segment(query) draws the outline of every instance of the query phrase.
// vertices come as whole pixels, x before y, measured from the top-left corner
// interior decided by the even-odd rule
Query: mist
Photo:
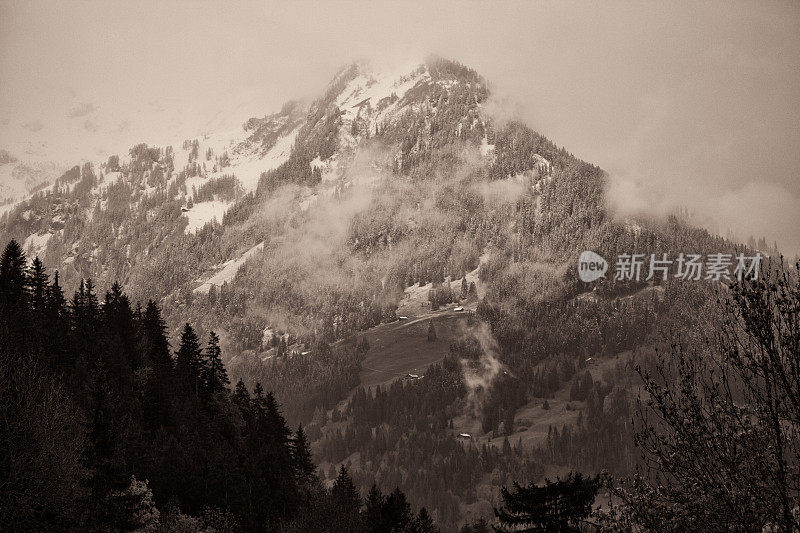
[[[718,234],[732,232],[740,239],[764,236],[788,254],[800,254],[800,182],[795,175],[800,159],[800,5],[790,2],[754,3],[744,2],[669,3],[668,7],[619,2],[596,5],[544,2],[457,5],[449,3],[376,3],[368,7],[354,3],[169,3],[70,3],[68,9],[53,9],[49,3],[0,3],[0,146],[21,157],[67,163],[124,152],[135,142],[176,143],[211,129],[238,128],[244,119],[276,111],[285,100],[317,95],[341,64],[368,56],[379,63],[406,63],[434,53],[463,62],[487,77],[507,119],[519,119],[587,161],[598,164],[609,173],[609,202],[618,214],[662,214],[683,206],[696,214],[695,220]]]
[[[498,357],[499,347],[488,324],[481,322],[469,331],[470,336],[477,341],[482,353],[477,361],[469,361],[463,358],[460,362],[464,385],[467,392],[467,406],[472,412],[473,417],[477,419],[481,413],[487,396],[490,392],[495,379],[502,369],[502,364]]]

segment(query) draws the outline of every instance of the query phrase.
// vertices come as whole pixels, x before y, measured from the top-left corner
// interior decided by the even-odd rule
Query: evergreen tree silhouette
[[[302,483],[310,483],[316,476],[316,465],[313,463],[310,446],[306,435],[301,424],[299,425],[292,442],[292,457],[293,463],[298,479]]]
[[[342,465],[340,469],[336,480],[331,488],[329,496],[330,514],[331,521],[330,526],[331,533],[345,533],[353,531],[357,531],[361,530],[360,517],[361,498],[346,468]]]
[[[522,487],[515,482],[512,491],[503,486],[501,492],[503,507],[494,511],[500,523],[497,531],[548,531],[579,532],[581,525],[591,512],[591,507],[600,486],[599,477],[585,478],[581,473],[571,473],[564,479],[558,479],[554,482],[546,479],[543,486],[537,486],[531,483],[528,487]]]
[[[205,350],[205,356],[202,368],[202,380],[204,392],[204,398],[206,402],[215,394],[226,390],[230,383],[226,370],[221,358],[221,350],[219,344],[219,337],[211,330],[207,347]]]
[[[181,340],[179,348],[176,354],[176,362],[175,366],[177,379],[182,387],[195,397],[199,397],[200,375],[202,368],[202,355],[198,338],[190,324],[186,323],[181,334]]]

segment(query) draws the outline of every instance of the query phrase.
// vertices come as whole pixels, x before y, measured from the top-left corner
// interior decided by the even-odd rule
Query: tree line
[[[18,243],[10,241],[0,259],[0,510],[5,527],[15,530],[118,531],[437,531],[426,511],[413,514],[402,492],[372,493],[365,504],[353,489],[345,468],[329,490],[318,477],[304,428],[289,429],[273,394],[257,383],[251,390],[241,380],[231,390],[218,339],[212,331],[204,346],[190,324],[183,325],[177,350],[172,351],[158,304],[150,300],[145,306],[133,305],[117,283],[100,298],[91,280],[85,280],[68,301],[56,273],[51,278],[38,257],[29,265]],[[351,522],[330,521],[331,516],[352,518]]]

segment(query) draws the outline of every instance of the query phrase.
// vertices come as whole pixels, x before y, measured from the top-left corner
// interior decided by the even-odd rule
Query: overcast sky
[[[404,62],[434,53],[460,61],[484,74],[506,109],[575,154],[604,168],[611,174],[611,196],[619,209],[664,212],[682,205],[694,211],[701,222],[722,234],[731,229],[741,237],[765,235],[791,254],[800,253],[800,16],[800,2],[645,3],[641,2],[405,3],[346,2],[294,3],[172,3],[160,2],[35,3],[0,1],[0,148],[50,159],[97,158],[140,141],[156,143],[197,135],[198,129],[241,123],[248,116],[274,112],[286,99],[317,95],[341,64],[365,57],[380,62]]]

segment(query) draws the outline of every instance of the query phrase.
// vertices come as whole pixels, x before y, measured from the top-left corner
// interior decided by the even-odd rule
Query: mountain
[[[692,325],[710,318],[703,303],[712,290],[702,284],[615,282],[609,277],[587,284],[578,280],[575,263],[583,249],[611,259],[621,253],[720,252],[736,246],[675,219],[617,221],[604,205],[605,173],[521,123],[493,118],[489,85],[476,71],[452,61],[433,57],[418,66],[387,73],[360,63],[342,68],[315,102],[288,102],[278,113],[247,119],[237,132],[219,132],[173,146],[134,145],[129,152],[72,167],[53,183],[7,209],[0,221],[0,239],[17,241],[59,271],[62,285],[70,292],[86,277],[102,288],[120,281],[134,301],[157,298],[172,333],[189,320],[204,338],[212,328],[219,334],[231,378],[273,390],[291,424],[303,422],[325,471],[347,463],[362,493],[374,483],[387,493],[399,484],[416,506],[427,505],[444,529],[456,528],[465,518],[490,517],[498,485],[531,481],[568,469],[630,471],[635,461],[629,424],[634,365],[667,338],[670,323],[690,333]]]
[[[215,277],[222,265],[242,259],[249,249],[277,236],[256,220],[278,212],[264,201],[281,185],[294,196],[281,210],[296,209],[303,213],[322,200],[341,195],[344,189],[374,186],[385,177],[432,170],[428,154],[446,149],[453,141],[477,143],[488,162],[492,149],[480,109],[487,96],[485,84],[473,71],[441,61],[399,74],[374,73],[362,65],[353,65],[339,72],[320,99],[310,104],[290,102],[279,113],[247,120],[239,133],[224,132],[186,141],[180,146],[154,147],[142,144],[131,148],[127,158],[112,155],[106,160],[75,166],[41,192],[9,210],[3,221],[3,234],[25,243],[28,251],[45,255],[60,268],[67,284],[83,277],[120,280],[127,285],[136,280],[136,267],[145,262],[155,267],[146,276],[149,285],[161,298],[181,288],[202,291],[225,280],[236,271],[228,267],[224,275]],[[161,255],[168,246],[179,246],[195,256],[183,271],[166,273],[152,254]],[[223,249],[199,253],[196,249],[208,233],[220,234],[215,244]]]
[[[34,193],[42,188],[60,174],[59,168],[56,164],[37,161],[29,161],[21,160],[6,150],[0,148],[0,213],[11,209],[15,203]]]

